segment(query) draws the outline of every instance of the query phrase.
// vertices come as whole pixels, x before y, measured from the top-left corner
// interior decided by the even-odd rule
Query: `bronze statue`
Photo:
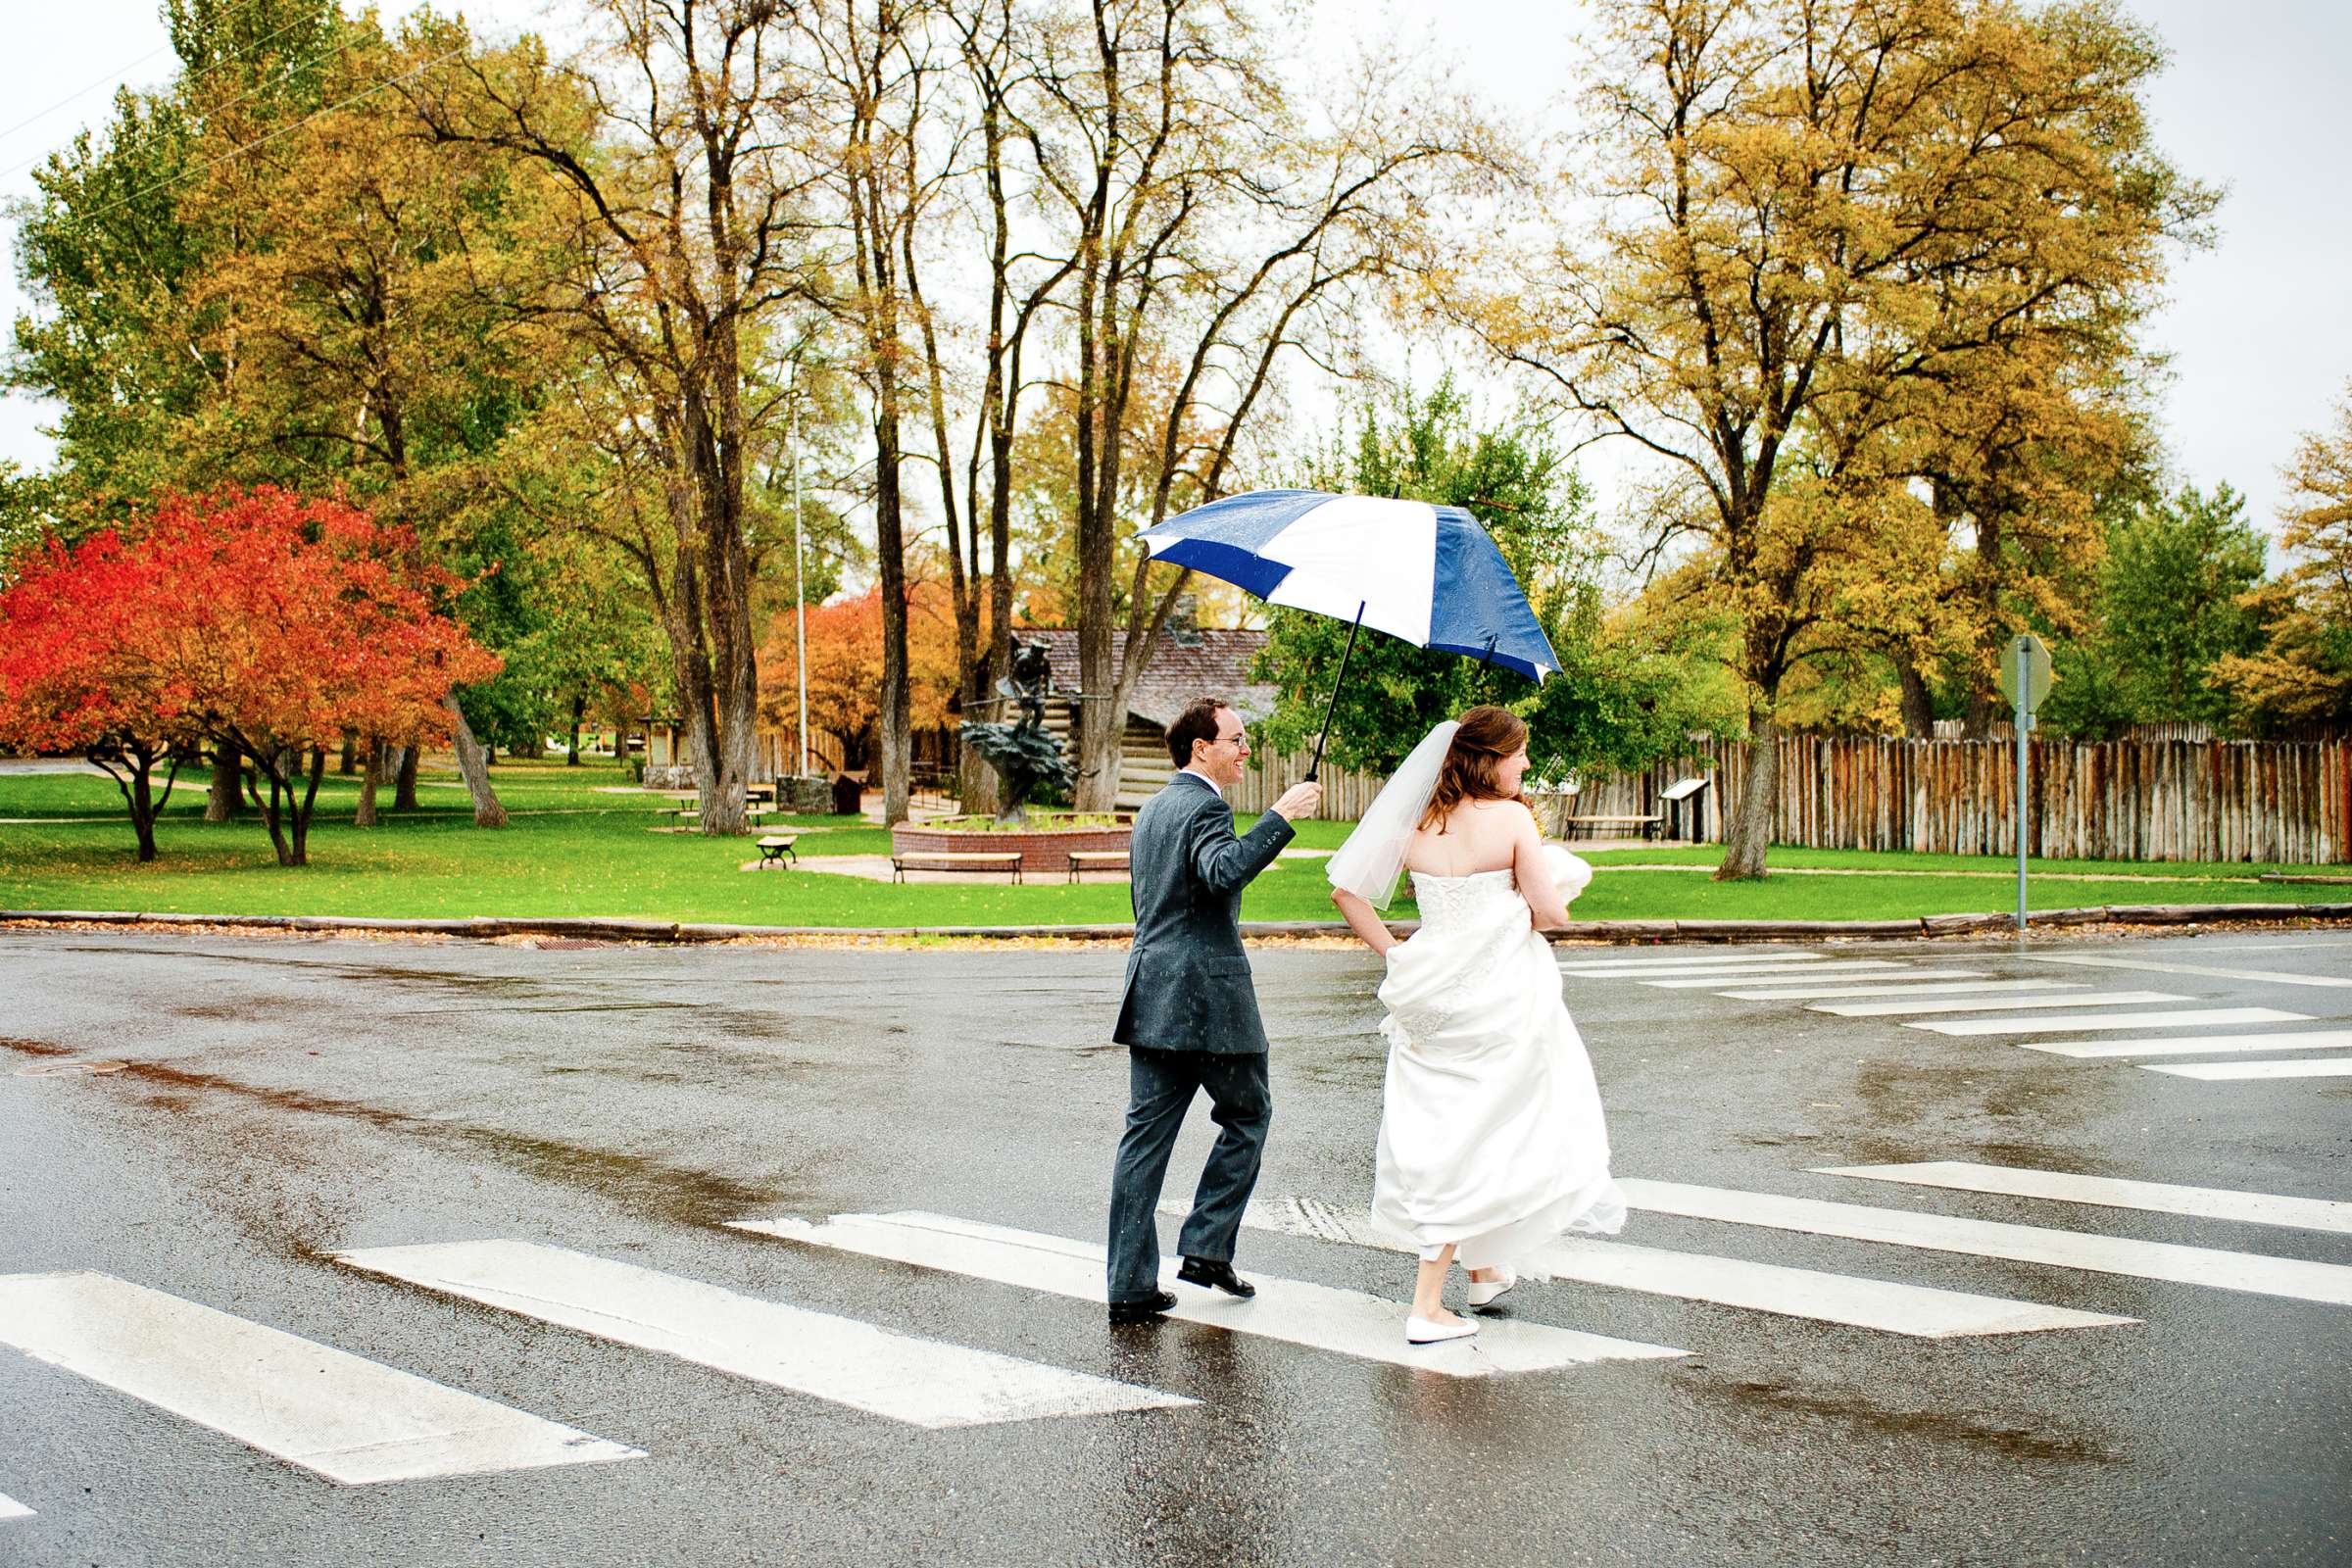
[[[1044,727],[1046,698],[1053,684],[1047,643],[1041,639],[1013,643],[1007,675],[995,683],[999,695],[1021,710],[1018,722],[965,723],[961,728],[962,740],[993,765],[1000,777],[1000,808],[996,820],[1004,826],[1025,823],[1029,799],[1044,786],[1066,792],[1074,789],[1075,774],[1057,743]]]

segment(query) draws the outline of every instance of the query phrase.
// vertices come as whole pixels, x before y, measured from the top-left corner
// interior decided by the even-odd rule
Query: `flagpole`
[[[796,665],[798,684],[799,779],[808,776],[808,679],[807,671],[804,518],[805,506],[800,432],[800,412],[796,394],[799,364],[796,360],[787,395],[791,403],[791,445],[793,472],[796,613]]]
[[[1343,686],[1367,603],[1359,600],[1359,607],[1351,626],[1339,676],[1328,704],[1325,717],[1305,778],[1306,783],[1318,781],[1320,762],[1340,691]]]

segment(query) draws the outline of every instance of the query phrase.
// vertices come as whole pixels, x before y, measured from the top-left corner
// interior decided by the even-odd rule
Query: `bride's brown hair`
[[[1443,762],[1434,793],[1420,819],[1419,827],[1442,826],[1456,806],[1467,800],[1517,800],[1525,805],[1524,796],[1503,794],[1495,776],[1500,762],[1526,746],[1529,733],[1526,723],[1505,709],[1482,705],[1465,711]]]

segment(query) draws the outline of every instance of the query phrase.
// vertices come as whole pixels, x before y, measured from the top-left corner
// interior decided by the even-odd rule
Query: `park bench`
[[[938,870],[1009,870],[1013,884],[1022,883],[1022,856],[1018,851],[997,853],[957,852],[902,852],[893,855],[894,882],[903,882],[908,869]]]
[[[1582,814],[1567,816],[1562,820],[1568,836],[1574,837],[1579,828],[1586,830],[1590,836],[1597,836],[1598,830],[1604,827],[1639,828],[1643,839],[1652,838],[1663,819],[1659,813],[1636,813],[1632,814]]]
[[[1089,870],[1128,870],[1130,863],[1129,852],[1069,852],[1067,856],[1068,865],[1068,882],[1078,882],[1081,872]]]
[[[681,827],[691,821],[699,821],[701,813],[699,805],[686,805],[672,808],[670,812]],[[769,808],[751,806],[746,808],[746,821],[756,826],[762,816],[771,812]]]
[[[763,836],[756,843],[760,855],[760,867],[776,866],[782,868],[788,860],[797,866],[796,834]]]

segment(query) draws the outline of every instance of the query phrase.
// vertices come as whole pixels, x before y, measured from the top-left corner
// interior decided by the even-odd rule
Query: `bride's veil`
[[[1393,900],[1403,865],[1405,852],[1436,790],[1443,763],[1459,724],[1450,718],[1436,725],[1398,766],[1340,850],[1327,861],[1327,876],[1332,886],[1358,896],[1376,908],[1385,910]]]

